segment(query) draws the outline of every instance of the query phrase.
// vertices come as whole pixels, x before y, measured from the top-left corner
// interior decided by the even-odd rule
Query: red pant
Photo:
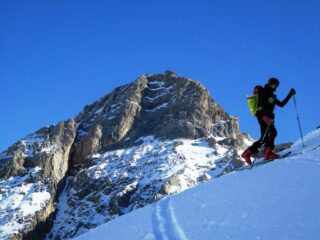
[[[268,125],[261,117],[257,117],[258,122],[260,126],[261,135],[259,140],[257,141],[251,146],[248,148],[250,149],[252,153],[256,153],[261,146],[263,145],[267,148],[269,148],[273,149],[275,146],[274,142],[277,135],[277,131],[274,125],[275,124]],[[267,130],[267,134],[266,132]]]

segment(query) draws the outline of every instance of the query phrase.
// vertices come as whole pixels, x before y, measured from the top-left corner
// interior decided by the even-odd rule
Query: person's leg
[[[258,150],[261,146],[263,143],[263,138],[267,129],[267,125],[268,126],[262,119],[258,118],[257,119],[260,126],[260,131],[261,135],[259,140],[255,142],[241,154],[241,157],[244,158],[246,163],[251,164],[251,155],[256,154]]]
[[[267,136],[265,139],[264,144],[265,142],[265,147],[268,148],[266,147],[273,149],[274,149],[275,145],[274,142],[277,135],[277,131],[274,125],[270,125],[269,128]]]
[[[251,145],[248,149],[250,149],[251,153],[253,154],[257,153],[258,149],[261,147],[262,143],[261,140],[263,139],[260,139],[258,140]]]
[[[263,120],[264,119],[258,118],[258,122],[260,126],[260,135],[261,133],[259,140],[258,140],[251,146],[249,148],[254,155],[262,145],[265,144],[268,137],[268,132],[266,136],[265,135],[268,128],[267,122],[266,124]]]
[[[277,131],[274,125],[272,125],[272,130],[271,128],[272,135],[271,135],[272,137],[270,139],[269,145],[271,149],[274,149],[275,145],[275,139],[277,136]]]
[[[266,160],[269,159],[276,159],[280,158],[280,156],[272,151],[273,150],[275,146],[274,142],[277,135],[277,131],[274,125],[271,125],[269,129],[270,133],[266,143],[265,146],[266,146],[265,151],[264,157]]]

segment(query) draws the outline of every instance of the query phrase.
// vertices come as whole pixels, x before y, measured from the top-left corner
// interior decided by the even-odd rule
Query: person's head
[[[268,81],[268,85],[275,90],[276,88],[277,90],[277,86],[278,87],[280,83],[278,79],[273,77],[274,78],[270,78]]]

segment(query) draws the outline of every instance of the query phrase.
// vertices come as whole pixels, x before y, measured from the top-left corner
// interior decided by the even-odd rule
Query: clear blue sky
[[[296,87],[298,105],[300,112],[303,131],[308,132],[320,124],[320,3],[316,0],[266,0],[258,1],[250,0],[164,1],[139,0],[115,1],[32,1],[0,0],[0,107],[1,111],[0,134],[0,152],[19,139],[40,128],[75,116],[82,108],[118,86],[135,80],[139,75],[146,73],[159,73],[169,69],[175,70],[178,74],[198,80],[208,88],[213,98],[224,107],[229,114],[239,116],[241,130],[258,137],[258,125],[247,109],[246,96],[255,84],[264,84],[269,77],[274,76],[280,78],[281,84],[277,94],[280,99],[284,98],[291,87]],[[278,143],[298,139],[299,135],[293,101],[283,109],[277,109]]]

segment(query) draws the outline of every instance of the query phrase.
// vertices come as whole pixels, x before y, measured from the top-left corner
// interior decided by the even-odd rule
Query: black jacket
[[[284,107],[290,99],[291,98],[291,94],[289,93],[286,98],[282,101],[279,101],[276,96],[274,92],[275,92],[275,89],[271,88],[267,83],[259,95],[259,103],[260,109],[257,114],[257,117],[261,117],[260,118],[265,115],[269,116],[269,118],[274,119],[275,117],[274,113],[275,105],[277,105],[281,107]]]

